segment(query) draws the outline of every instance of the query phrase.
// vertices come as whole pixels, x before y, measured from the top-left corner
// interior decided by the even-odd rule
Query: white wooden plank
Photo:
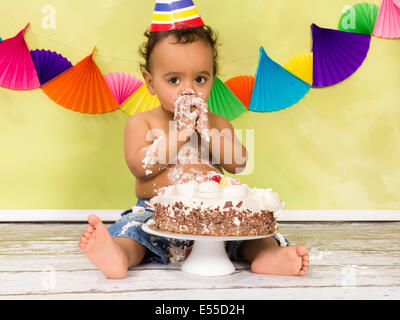
[[[325,266],[318,266],[310,269],[307,275],[303,277],[274,276],[254,274],[249,271],[238,271],[228,276],[208,278],[187,274],[178,270],[129,270],[127,278],[119,280],[106,279],[99,271],[92,270],[84,271],[71,271],[67,272],[50,269],[45,272],[0,272],[0,296],[10,295],[33,294],[86,293],[114,293],[148,291],[215,289],[228,289],[281,288],[289,288],[298,287],[302,288],[319,287],[347,287],[351,288],[366,287],[400,287],[400,272],[398,267],[386,266],[376,266],[372,267],[366,266]]]
[[[174,299],[230,299],[265,299],[265,292],[272,299],[301,299],[305,296],[315,299],[327,298],[340,299],[398,299],[400,283],[399,265],[400,257],[400,223],[352,223],[280,223],[281,230],[291,241],[308,245],[311,261],[310,272],[304,277],[277,277],[252,274],[247,264],[237,264],[237,272],[231,276],[215,278],[206,278],[185,274],[180,271],[180,265],[142,265],[129,271],[127,278],[122,280],[105,279],[99,271],[88,261],[76,245],[84,228],[86,224],[0,224],[0,299],[14,297],[56,299],[62,297],[66,299],[77,297],[81,298],[98,299],[114,297],[122,299],[145,299],[149,298]],[[55,288],[51,287],[51,279],[55,280]]]
[[[304,237],[310,237],[319,238],[323,236],[327,238],[372,239],[389,239],[400,240],[400,222],[347,222],[341,223],[329,222],[327,223],[279,223],[279,227],[284,234],[290,236],[294,235]],[[55,223],[0,223],[0,240],[10,240],[14,241],[31,240],[47,240],[51,241],[66,240],[73,240],[79,238],[87,225],[86,223],[71,223],[67,224]],[[108,227],[111,224],[104,224]]]
[[[104,221],[108,221],[112,222],[119,218],[121,213],[126,209],[37,209],[0,209],[0,222],[39,222],[52,221],[67,222],[78,221],[82,222],[87,221],[87,217],[91,214],[96,214]],[[298,222],[303,221],[400,221],[400,210],[284,210],[279,220],[282,222],[294,221]]]
[[[144,291],[134,292],[108,293],[77,293],[65,294],[43,295],[26,295],[0,296],[0,300],[5,299],[10,300],[15,299],[19,300],[23,299],[82,300],[112,300],[116,299],[123,300],[205,300],[400,300],[400,287],[383,287],[360,287],[354,288],[338,287],[284,288],[263,288],[241,289],[217,289],[219,288],[208,289]]]
[[[59,271],[98,270],[80,251],[79,253],[58,255],[56,254],[25,254],[0,255],[0,272],[18,272],[41,271],[46,268],[51,267]],[[332,250],[320,250],[313,248],[309,252],[311,266],[349,266],[353,265],[372,266],[398,266],[400,269],[400,251],[354,251]],[[179,270],[180,266],[176,264],[169,264],[166,266],[154,264],[141,264],[133,269],[150,269],[157,270],[170,269]],[[249,269],[249,265],[244,263],[235,263],[237,270]]]

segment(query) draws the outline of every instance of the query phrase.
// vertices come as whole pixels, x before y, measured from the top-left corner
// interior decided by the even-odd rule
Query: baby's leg
[[[251,264],[251,270],[256,273],[275,275],[303,275],[308,271],[309,259],[307,248],[302,245],[295,245],[283,247],[281,248],[274,237],[245,241],[241,247],[239,253],[243,259]]]
[[[112,237],[100,219],[94,215],[90,215],[88,218],[89,225],[83,233],[80,239],[79,246],[88,258],[107,278],[118,279],[126,277],[128,268],[138,265],[142,260],[145,254],[146,248],[134,240],[129,238],[119,237]]]

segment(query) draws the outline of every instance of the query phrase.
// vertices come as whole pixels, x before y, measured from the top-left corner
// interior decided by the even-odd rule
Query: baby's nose
[[[195,95],[195,91],[193,89],[189,88],[183,88],[181,94],[184,95]]]

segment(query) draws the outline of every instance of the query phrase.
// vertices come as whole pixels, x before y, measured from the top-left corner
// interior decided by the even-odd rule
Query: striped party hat
[[[183,28],[191,28],[200,27],[204,25],[198,10],[194,4],[192,0],[156,0],[150,31],[152,32],[173,30]]]

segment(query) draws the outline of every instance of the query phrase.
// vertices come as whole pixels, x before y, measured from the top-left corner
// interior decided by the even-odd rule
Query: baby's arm
[[[230,173],[237,174],[241,172],[245,169],[248,156],[247,150],[238,139],[234,133],[234,129],[230,122],[222,116],[210,113],[209,120],[209,133],[210,141],[208,145],[213,156],[226,171]]]
[[[132,116],[127,122],[125,130],[125,156],[126,162],[130,170],[135,177],[141,179],[148,179],[152,178],[160,173],[164,170],[176,159],[178,151],[182,145],[188,141],[194,130],[180,129],[181,128],[171,129],[167,134],[161,130],[152,129],[144,113],[139,113]]]

